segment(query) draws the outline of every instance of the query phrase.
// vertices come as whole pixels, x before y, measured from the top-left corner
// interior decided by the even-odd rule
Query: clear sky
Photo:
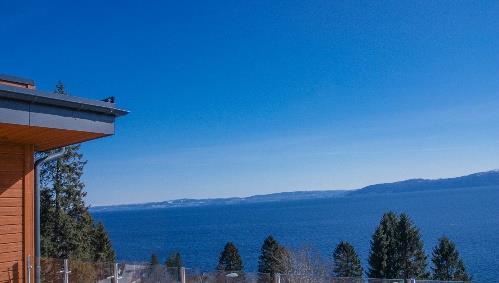
[[[118,105],[132,112],[118,121],[116,136],[87,143],[82,148],[88,163],[85,174],[89,201],[92,205],[159,201],[180,198],[242,196],[284,191],[357,188],[369,184],[418,177],[431,178],[463,175],[468,173],[499,168],[499,1],[258,1],[59,1],[0,1],[0,72],[36,79],[38,89],[52,90],[58,80],[63,80],[71,94],[98,99],[115,95]]]

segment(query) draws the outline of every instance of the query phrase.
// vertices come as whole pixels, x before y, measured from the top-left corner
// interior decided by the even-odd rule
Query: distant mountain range
[[[302,191],[275,193],[271,194],[246,197],[216,198],[210,199],[180,199],[167,201],[136,204],[117,205],[107,206],[96,206],[91,208],[92,212],[147,209],[163,208],[186,207],[232,204],[273,202],[295,200],[325,199],[331,198],[366,195],[379,194],[388,194],[427,191],[448,190],[462,188],[474,188],[496,186],[499,188],[499,170],[482,172],[464,176],[452,178],[438,179],[412,179],[396,182],[371,185],[360,189],[352,190],[334,190],[312,191]]]
[[[474,187],[499,186],[499,170],[493,170],[491,171],[481,172],[459,177],[438,179],[411,179],[397,182],[371,185],[358,190],[352,191],[352,194],[372,194],[387,193],[410,192],[422,191],[439,190]]]

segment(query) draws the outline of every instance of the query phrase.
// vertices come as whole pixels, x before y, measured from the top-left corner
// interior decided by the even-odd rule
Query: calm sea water
[[[347,197],[343,198],[256,204],[216,206],[94,213],[95,218],[104,222],[112,240],[119,260],[148,261],[152,252],[158,255],[163,261],[170,252],[177,250],[181,252],[186,266],[208,271],[215,267],[220,252],[227,241],[233,241],[239,249],[247,271],[255,271],[261,244],[266,235],[272,234],[283,244],[291,248],[310,247],[319,251],[325,260],[329,258],[336,244],[341,240],[347,240],[355,246],[366,269],[370,238],[383,213],[389,210],[408,213],[421,231],[428,255],[440,236],[445,234],[455,241],[468,269],[477,282],[499,282],[499,187],[486,188],[455,189],[450,191],[404,193],[385,195]]]

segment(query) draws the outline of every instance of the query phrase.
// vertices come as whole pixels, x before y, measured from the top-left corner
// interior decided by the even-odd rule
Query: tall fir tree
[[[180,280],[180,272],[181,272],[180,268],[183,267],[183,263],[182,258],[180,252],[176,252],[172,253],[167,259],[165,263],[165,265],[167,269],[168,274],[170,274],[170,276],[176,280]]]
[[[90,259],[91,255],[90,236],[92,233],[92,221],[84,202],[84,198],[86,194],[83,190],[84,186],[80,179],[83,173],[83,168],[86,162],[83,160],[83,156],[79,153],[79,145],[75,145],[66,147],[63,157],[57,160],[44,164],[41,170],[41,203],[42,207],[41,224],[41,230],[43,245],[44,249],[42,255],[46,257],[65,258]]]
[[[333,253],[333,273],[335,277],[362,277],[363,271],[360,260],[354,248],[350,243],[342,241],[338,244]]]
[[[369,264],[368,277],[373,278],[398,278],[397,261],[398,260],[397,253],[397,232],[398,218],[396,214],[392,212],[389,212],[384,214],[372,237],[371,244],[371,249],[368,261]]]
[[[183,264],[182,259],[180,252],[174,252],[168,257],[165,263],[165,266],[168,268],[178,268],[182,267]]]
[[[425,254],[424,249],[419,230],[415,227],[407,214],[402,213],[399,218],[396,235],[397,237],[397,254],[398,260],[396,261],[397,265],[396,267],[398,271],[398,278],[407,279],[413,278],[416,279],[423,279],[428,278],[427,267],[427,258]]]
[[[93,260],[98,257],[96,253],[103,253],[93,248],[94,238],[97,232],[94,226],[92,218],[84,201],[86,194],[84,190],[84,184],[81,179],[86,162],[80,152],[80,145],[66,146],[64,155],[59,159],[46,163],[42,166],[40,178],[41,186],[41,238],[42,256],[52,258],[69,258],[81,260]],[[63,83],[59,82],[56,87],[55,93],[61,95],[67,95]],[[37,153],[37,159],[53,152]],[[106,232],[102,229],[101,234]]]
[[[217,270],[222,271],[226,271],[230,272],[235,271],[243,271],[243,263],[238,250],[236,246],[231,242],[228,242],[221,253],[219,258],[219,262],[217,268]]]
[[[428,277],[427,268],[427,258],[424,252],[424,248],[419,231],[414,225],[408,215],[403,213],[399,216],[392,212],[384,214],[371,240],[371,250],[369,258],[369,269],[368,276],[374,278],[382,278],[393,279],[398,278],[407,279],[411,278],[424,279]]]
[[[272,277],[277,273],[286,273],[290,265],[290,255],[288,251],[282,246],[270,235],[265,239],[261,248],[261,255],[259,256],[258,267],[258,272],[262,274],[262,276],[269,275]]]
[[[155,279],[159,278],[164,275],[164,271],[160,263],[157,255],[153,253],[151,256],[148,269],[145,271],[147,272],[145,277],[146,277],[144,281],[147,282],[155,282],[154,278]]]
[[[115,253],[112,246],[111,242],[105,229],[103,223],[99,222],[94,229],[94,233],[92,239],[92,247],[94,250],[94,256],[93,260],[96,262],[114,262],[116,258],[115,257]]]
[[[153,267],[158,266],[159,264],[159,260],[156,254],[152,254],[151,257],[150,262],[150,266]]]
[[[454,243],[447,237],[444,236],[439,239],[437,246],[433,249],[432,256],[432,279],[437,280],[443,280],[470,281],[471,279],[467,272],[463,261],[460,257],[459,253]]]

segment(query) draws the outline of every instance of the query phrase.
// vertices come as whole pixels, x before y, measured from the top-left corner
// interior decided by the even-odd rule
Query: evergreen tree
[[[363,270],[361,264],[360,260],[353,246],[347,242],[342,241],[338,244],[333,253],[333,273],[335,277],[362,277]]]
[[[158,256],[157,255],[153,253],[151,257],[149,265],[148,270],[146,270],[145,278],[144,282],[147,283],[157,282],[159,278],[163,277],[164,275],[164,271],[162,267],[159,262]]]
[[[159,260],[156,254],[152,254],[151,256],[150,265],[152,267],[158,266],[159,264]]]
[[[92,246],[94,249],[94,256],[93,260],[96,262],[115,262],[115,253],[112,247],[112,245],[107,233],[105,230],[104,226],[100,221],[95,228],[94,233],[92,239]]]
[[[435,280],[449,280],[470,281],[471,277],[467,274],[464,263],[459,254],[454,243],[446,237],[444,236],[439,239],[437,246],[433,249],[432,258],[433,267],[432,268],[432,278]]]
[[[228,242],[225,246],[223,251],[221,253],[219,258],[219,262],[217,268],[217,270],[222,271],[243,271],[243,264],[237,248],[232,242]]]
[[[429,277],[426,270],[427,264],[427,258],[424,252],[424,249],[419,230],[413,224],[407,214],[402,213],[399,218],[394,212],[385,213],[371,240],[371,250],[369,258],[369,269],[368,276],[374,278],[385,278],[390,279],[401,278],[405,279],[414,278],[423,279]]]
[[[54,219],[55,211],[55,207],[53,204],[52,194],[51,190],[42,187],[40,191],[40,207],[41,213],[40,217],[41,231],[40,230],[41,236],[41,252],[43,257],[55,257],[56,252],[54,240],[55,223]],[[43,172],[41,178],[43,183]]]
[[[427,264],[427,258],[425,254],[422,240],[418,229],[413,224],[411,220],[407,214],[403,213],[400,216],[397,227],[397,255],[398,257],[396,269],[398,270],[398,278],[407,279],[413,278],[422,279],[429,277],[426,270]]]
[[[397,278],[398,274],[397,265],[398,267],[397,246],[398,246],[397,239],[397,232],[398,218],[396,214],[392,212],[389,212],[384,214],[372,237],[371,244],[371,249],[368,261],[369,267],[368,276],[372,278]]]
[[[114,258],[109,250],[100,251],[94,248],[95,241],[94,236],[105,233],[104,229],[96,231],[100,226],[94,227],[92,218],[84,201],[86,194],[83,183],[81,179],[86,162],[80,152],[80,145],[66,146],[64,155],[59,159],[48,162],[43,165],[40,172],[41,192],[41,244],[43,257],[58,258],[69,258],[81,260],[91,260],[101,257],[97,254],[106,254],[106,258]],[[63,85],[60,81],[56,87],[55,93],[62,95],[67,95]],[[53,152],[37,153],[37,159]],[[111,248],[109,241],[106,249]],[[106,234],[105,241],[109,240]]]
[[[274,276],[275,273],[284,273],[288,270],[289,266],[290,258],[289,252],[275,240],[272,236],[268,236],[265,240],[261,248],[261,255],[259,256],[258,267],[258,272],[262,274],[270,274],[270,276]]]
[[[166,268],[167,266],[167,272],[169,273],[171,277],[177,279],[175,280],[180,280],[180,268],[181,268],[183,264],[181,256],[182,255],[178,252],[173,252],[167,259],[165,263]]]
[[[165,264],[167,268],[178,268],[182,267],[182,261],[181,254],[178,252],[174,252],[174,253],[170,255],[168,259],[166,260]]]
[[[86,163],[79,152],[79,145],[66,147],[63,157],[55,161],[44,164],[41,173],[42,190],[41,195],[42,199],[41,202],[43,214],[41,216],[42,227],[41,231],[44,242],[44,252],[43,256],[58,258],[74,258],[87,260],[91,258],[90,249],[90,236],[92,233],[92,222],[87,208],[84,203],[84,198],[86,194],[83,190],[84,186],[80,179],[83,172],[83,167]]]

